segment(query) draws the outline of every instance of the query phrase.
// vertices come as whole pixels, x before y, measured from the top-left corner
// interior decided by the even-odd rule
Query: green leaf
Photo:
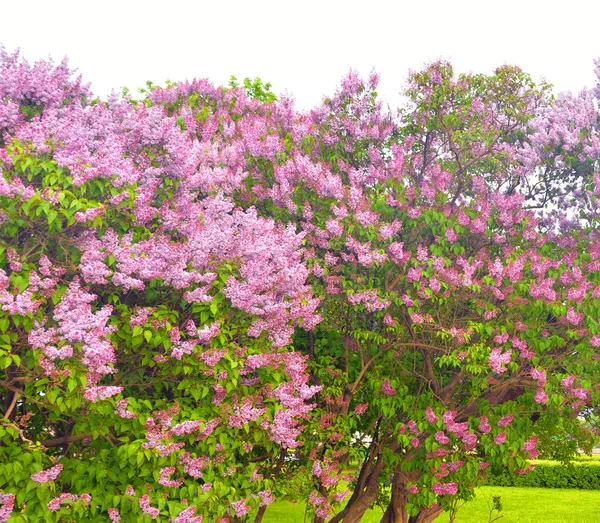
[[[214,300],[210,302],[210,310],[213,315],[216,315],[218,311],[218,305],[215,300]]]
[[[48,212],[48,224],[50,225],[55,221],[58,216],[58,212],[54,209],[50,209]]]

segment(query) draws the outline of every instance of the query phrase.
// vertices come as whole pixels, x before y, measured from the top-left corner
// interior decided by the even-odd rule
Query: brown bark
[[[408,482],[412,483],[416,481],[417,477],[413,475],[397,472],[394,475],[390,502],[379,523],[430,523],[436,519],[444,510],[440,508],[421,508],[420,512],[414,516],[409,516],[406,509],[408,498]]]
[[[362,519],[365,513],[377,499],[379,491],[379,479],[384,469],[385,463],[379,451],[379,445],[376,437],[373,441],[368,455],[361,469],[354,492],[344,509],[332,518],[328,523],[359,523]],[[398,445],[396,441],[392,441],[388,447],[394,451],[397,450]]]
[[[287,449],[282,449],[279,456],[276,466],[271,475],[271,477],[277,477],[280,473],[282,469],[285,462],[285,459],[287,455]],[[255,517],[254,523],[261,523],[267,508],[266,504],[259,507],[259,508]]]
[[[261,506],[260,506],[257,512],[257,514],[254,521],[256,522],[254,523],[260,523],[262,520],[266,511],[267,506],[265,505]]]
[[[433,522],[436,518],[442,514],[443,510],[442,508],[425,508],[427,509],[422,509],[420,513],[413,517],[409,518],[408,523],[429,523]]]
[[[407,479],[401,472],[395,473],[393,478],[390,502],[381,520],[381,523],[408,523],[408,516],[406,509],[408,495],[407,486]]]
[[[44,440],[40,442],[42,446],[47,447],[53,447],[65,445],[87,439],[92,439],[94,435],[90,433],[88,434],[83,434],[67,436],[52,439]]]
[[[362,468],[358,483],[352,496],[344,509],[332,518],[328,523],[356,523],[360,522],[365,513],[376,500],[379,490],[379,477],[383,468],[383,463],[380,458],[372,471],[362,479],[362,472],[369,461],[366,461]]]
[[[360,523],[365,513],[377,499],[379,488],[378,478],[373,478],[369,483],[364,491],[349,508],[343,518],[343,523]]]

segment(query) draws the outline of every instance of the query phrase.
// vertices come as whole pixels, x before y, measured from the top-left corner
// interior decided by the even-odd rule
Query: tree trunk
[[[408,482],[415,482],[418,477],[410,477],[413,475],[397,472],[394,476],[392,485],[391,500],[379,523],[430,523],[436,519],[444,510],[438,507],[434,508],[429,507],[427,508],[423,507],[417,515],[409,517],[406,509],[408,498],[408,493],[407,486]]]
[[[365,513],[377,499],[378,492],[379,490],[377,481],[370,485],[359,495],[353,496],[344,509],[329,520],[329,523],[360,523]]]
[[[406,478],[398,472],[394,474],[392,485],[390,502],[381,520],[381,523],[407,523],[409,520],[406,508],[408,493],[406,489]]]
[[[343,510],[330,519],[329,523],[360,523],[365,513],[377,499],[379,491],[379,479],[384,469],[385,464],[380,449],[378,433],[378,428],[377,428],[366,459],[362,467],[358,477],[354,492]],[[398,448],[398,443],[395,439],[388,444],[389,449],[394,453]]]
[[[280,473],[285,462],[285,459],[287,455],[287,449],[283,448],[280,452],[277,463],[270,477],[276,478]],[[255,518],[254,523],[261,523],[267,508],[267,505],[262,505],[258,510]]]
[[[422,508],[418,514],[414,516],[408,517],[404,508],[398,510],[390,504],[379,523],[432,523],[436,518],[442,514],[443,510],[442,508]]]
[[[264,505],[260,507],[259,508],[255,517],[254,522],[255,523],[261,523],[263,518],[266,511],[267,506],[265,505]]]
[[[373,452],[363,466],[354,493],[343,510],[332,518],[328,523],[359,523],[362,519],[365,513],[376,500],[379,492],[379,478],[382,472],[384,464],[380,455],[373,466],[375,454]]]

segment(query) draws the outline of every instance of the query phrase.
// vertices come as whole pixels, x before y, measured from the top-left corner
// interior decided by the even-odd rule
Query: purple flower
[[[394,390],[391,385],[389,379],[388,381],[387,379],[383,381],[381,391],[387,396],[395,396],[397,392],[395,388]]]
[[[231,503],[232,507],[234,508],[236,517],[242,517],[246,515],[250,510],[250,506],[248,506],[245,499],[239,500],[241,501]]]
[[[436,440],[437,441],[441,444],[445,444],[449,443],[450,439],[447,437],[443,431],[437,431],[434,436]]]
[[[487,433],[491,432],[492,428],[487,417],[485,416],[481,416],[479,426],[480,431],[484,434],[489,434]]]
[[[356,405],[354,412],[356,415],[360,415],[364,414],[367,410],[369,405],[368,402],[366,403],[364,403]]]
[[[504,416],[499,420],[497,425],[500,427],[506,427],[512,422],[514,418],[514,414],[510,414]]]
[[[503,444],[506,439],[506,433],[503,432],[499,434],[494,438],[494,443],[497,445]]]
[[[438,419],[435,415],[433,410],[431,407],[427,407],[425,412],[426,416],[427,419],[430,424],[434,424],[437,423]]]
[[[60,463],[48,469],[41,471],[31,476],[31,479],[35,481],[40,485],[55,480],[63,469],[63,465]]]

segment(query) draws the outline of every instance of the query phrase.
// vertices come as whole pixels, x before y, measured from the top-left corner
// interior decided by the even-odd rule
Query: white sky
[[[203,77],[224,85],[233,73],[240,79],[257,76],[272,83],[275,93],[291,92],[302,109],[310,107],[335,90],[343,75],[352,67],[365,76],[373,68],[381,75],[380,94],[390,105],[396,106],[409,69],[418,69],[426,62],[441,58],[450,60],[458,72],[492,72],[499,64],[515,64],[531,74],[536,81],[543,77],[555,86],[555,92],[594,85],[593,58],[600,55],[600,2],[596,0],[545,1],[531,0],[361,0],[224,0],[142,0],[0,0],[0,40],[10,52],[19,46],[24,57],[31,61],[51,55],[57,62],[66,55],[96,93],[102,96],[125,85],[134,91],[148,80],[158,83]]]

